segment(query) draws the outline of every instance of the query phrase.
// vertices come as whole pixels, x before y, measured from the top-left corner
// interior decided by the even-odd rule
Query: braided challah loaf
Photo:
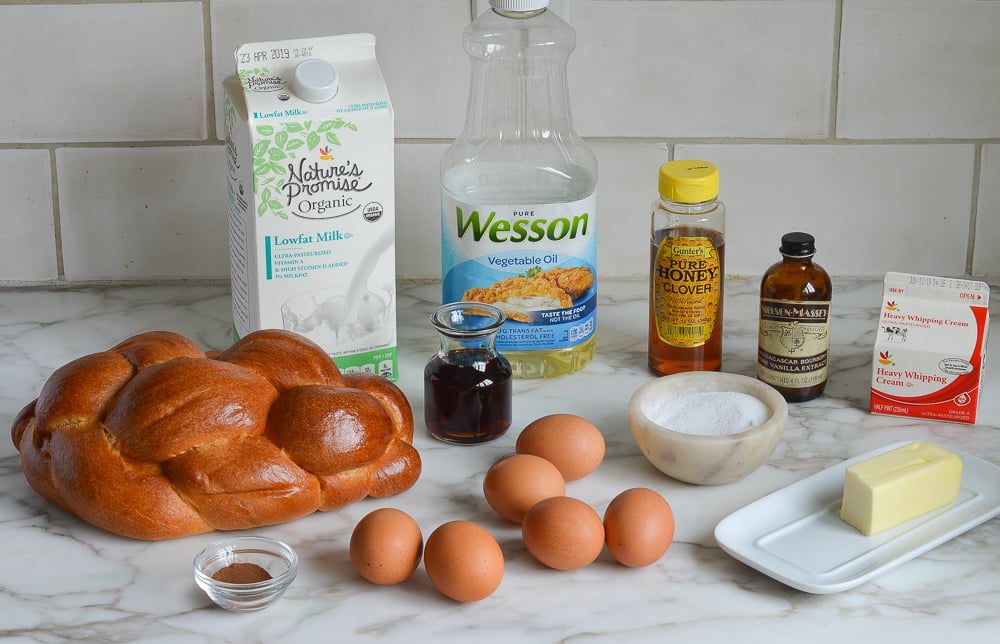
[[[40,496],[97,527],[128,537],[150,540],[173,538],[216,530],[235,530],[286,522],[320,510],[332,510],[371,496],[384,498],[412,487],[421,472],[420,456],[412,446],[413,420],[410,405],[398,387],[374,374],[342,374],[323,349],[301,336],[286,331],[268,330],[253,332],[213,359],[182,335],[161,331],[137,335],[104,352],[81,357],[54,371],[37,398],[20,412],[12,427],[12,440],[21,454],[25,478]]]

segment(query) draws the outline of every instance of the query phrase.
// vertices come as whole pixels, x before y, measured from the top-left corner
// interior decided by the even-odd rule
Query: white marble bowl
[[[725,484],[745,477],[767,460],[781,439],[788,415],[787,402],[774,388],[753,378],[735,374],[716,372],[690,372],[661,377],[640,387],[631,398],[628,411],[632,433],[642,453],[654,467],[671,477],[684,482],[702,485]],[[763,423],[736,433],[713,435],[685,433],[662,426],[651,418],[655,408],[698,392],[739,392],[753,396],[762,402],[771,414]]]
[[[281,541],[264,537],[247,536],[223,539],[209,544],[194,559],[194,574],[197,585],[220,607],[235,612],[252,612],[265,609],[277,600],[285,591],[296,577],[299,557],[292,548]],[[255,564],[268,572],[272,579],[248,583],[235,583],[219,581],[212,576],[229,564]]]

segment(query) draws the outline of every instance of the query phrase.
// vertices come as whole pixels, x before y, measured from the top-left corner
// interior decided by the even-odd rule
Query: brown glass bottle
[[[832,295],[832,283],[826,271],[813,261],[816,240],[809,233],[791,232],[782,236],[780,250],[783,260],[768,268],[761,280],[757,372],[758,379],[771,385],[789,402],[804,402],[820,396],[827,385],[829,362],[829,318]]]
[[[651,225],[648,360],[649,369],[660,376],[690,371],[711,371],[720,369],[722,360],[723,306],[725,243],[725,207],[718,199],[718,169],[710,163],[693,160],[677,160],[661,165],[659,176],[659,199],[653,203]]]

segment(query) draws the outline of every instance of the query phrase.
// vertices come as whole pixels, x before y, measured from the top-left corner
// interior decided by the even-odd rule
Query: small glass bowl
[[[235,612],[252,612],[267,608],[281,596],[296,577],[298,565],[298,556],[292,548],[283,542],[271,538],[249,536],[223,539],[207,545],[193,560],[195,583],[220,607]],[[215,580],[213,576],[222,568],[237,563],[257,564],[271,575],[271,579],[252,583],[232,583]]]

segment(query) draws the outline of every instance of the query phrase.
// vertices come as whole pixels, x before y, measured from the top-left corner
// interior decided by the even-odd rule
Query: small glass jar
[[[488,442],[504,434],[512,423],[512,369],[508,360],[495,350],[497,335],[506,318],[502,310],[491,305],[472,302],[457,302],[440,306],[431,316],[431,322],[440,335],[440,348],[427,364],[424,371],[424,410],[427,429],[433,437],[448,443],[467,445]]]

